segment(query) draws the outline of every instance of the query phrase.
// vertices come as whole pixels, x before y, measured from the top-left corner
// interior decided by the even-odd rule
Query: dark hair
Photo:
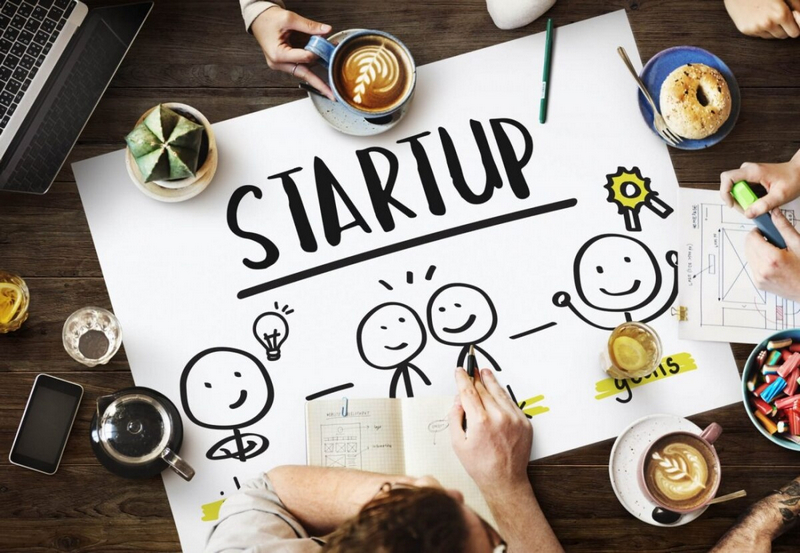
[[[392,489],[367,503],[356,516],[346,522],[326,537],[326,544],[321,551],[332,553],[358,553],[362,552],[387,553],[444,553],[463,551],[466,545],[467,531],[462,505],[442,489],[428,487],[405,487]]]

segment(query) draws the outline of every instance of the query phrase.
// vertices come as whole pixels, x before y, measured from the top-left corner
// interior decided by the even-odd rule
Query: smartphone
[[[68,381],[45,374],[38,374],[35,380],[9,455],[10,462],[23,467],[50,475],[54,474],[57,470],[84,391],[82,386]]]

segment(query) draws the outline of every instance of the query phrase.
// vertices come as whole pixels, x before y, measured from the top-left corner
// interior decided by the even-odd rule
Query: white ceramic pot
[[[184,201],[196,196],[209,185],[217,169],[218,161],[218,154],[215,137],[212,126],[202,113],[190,106],[182,103],[169,102],[162,105],[182,115],[190,115],[198,122],[203,125],[208,142],[208,152],[205,160],[194,176],[177,180],[144,182],[138,167],[129,149],[126,148],[126,165],[130,178],[139,189],[146,195],[159,201],[168,202],[177,202]],[[155,106],[143,114],[136,123],[137,127],[157,106]]]

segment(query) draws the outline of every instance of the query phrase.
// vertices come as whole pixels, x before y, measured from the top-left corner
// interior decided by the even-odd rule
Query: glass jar
[[[28,288],[24,280],[20,277],[14,274],[4,271],[0,271],[0,333],[4,333],[16,331],[28,317],[28,310],[30,297]]]
[[[648,325],[638,322],[625,322],[616,327],[612,332],[609,338],[604,356],[605,369],[609,376],[618,379],[641,378],[649,375],[659,366],[662,356],[662,346],[658,334]]]

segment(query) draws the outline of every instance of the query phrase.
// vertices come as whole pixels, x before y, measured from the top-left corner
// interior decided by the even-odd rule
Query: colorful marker
[[[773,222],[769,213],[765,213],[753,219],[754,222],[759,230],[769,243],[781,249],[786,249],[786,244],[783,238]],[[745,210],[751,205],[756,202],[758,198],[746,181],[740,181],[735,183],[731,191],[731,194],[740,206]]]

